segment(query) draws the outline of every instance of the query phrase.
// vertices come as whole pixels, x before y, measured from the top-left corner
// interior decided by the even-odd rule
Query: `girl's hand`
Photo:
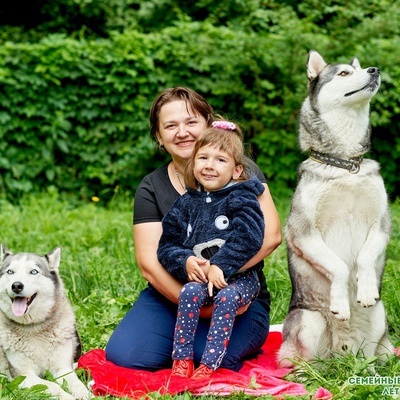
[[[208,262],[209,261],[198,258],[194,256],[190,256],[186,261],[186,266],[185,264],[187,274],[188,276],[188,280],[192,282],[204,283],[208,282],[205,274],[202,268],[202,266]]]
[[[214,285],[217,289],[222,289],[228,285],[224,278],[224,276],[223,272],[219,267],[215,265],[211,265],[208,274],[208,290],[210,297],[213,297],[213,289]]]
[[[199,262],[199,265],[202,269],[206,277],[207,275],[208,277],[208,273],[210,268],[210,264],[209,260],[205,260],[201,259],[202,263],[200,264]]]

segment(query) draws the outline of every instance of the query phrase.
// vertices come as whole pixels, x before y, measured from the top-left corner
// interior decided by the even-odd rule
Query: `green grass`
[[[55,192],[23,197],[16,206],[0,199],[0,242],[4,243],[14,252],[24,251],[45,254],[60,245],[62,249],[60,272],[75,312],[84,352],[94,348],[104,348],[110,335],[147,283],[141,276],[135,261],[132,234],[132,199],[116,199],[105,208],[99,203],[79,203],[61,199]],[[286,379],[302,381],[312,394],[320,385],[331,391],[336,399],[377,399],[394,398],[383,394],[384,386],[374,385],[349,385],[348,378],[352,376],[370,376],[373,359],[366,359],[361,356],[343,355],[334,359],[311,363],[303,363],[295,375],[290,375]],[[388,249],[387,266],[383,281],[382,295],[387,311],[390,335],[394,344],[398,346],[400,327],[397,317],[400,313],[399,281],[400,275],[398,266],[400,239],[400,202],[391,205],[393,224],[392,238]],[[283,244],[266,260],[265,271],[272,297],[271,323],[282,323],[288,308],[291,287],[287,269],[285,244]],[[0,379],[0,398],[36,400],[49,398],[40,387],[33,389],[19,389],[16,382],[7,383],[4,379]],[[385,377],[393,377],[399,374],[400,365],[397,359],[393,358],[376,367],[376,372]],[[276,202],[283,224],[289,211],[289,199]],[[173,396],[174,400],[187,400],[193,397],[188,394]],[[237,400],[252,397],[238,394],[229,398]],[[156,393],[149,398],[161,398]],[[296,398],[310,399],[310,395]],[[264,395],[264,399],[273,398]],[[163,399],[172,398],[165,395]]]

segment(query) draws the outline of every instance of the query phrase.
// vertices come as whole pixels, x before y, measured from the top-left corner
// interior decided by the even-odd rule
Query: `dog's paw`
[[[75,399],[83,400],[87,400],[90,399],[90,393],[84,386],[81,388],[74,388],[71,392]]]
[[[333,301],[331,301],[330,308],[330,310],[338,320],[348,320],[350,317],[350,308],[347,300],[336,299]]]
[[[82,382],[79,382],[79,384],[75,384],[70,390],[75,399],[82,400],[86,400],[90,399],[90,392]]]
[[[60,400],[76,400],[76,397],[65,392],[64,392],[60,394],[59,397]]]
[[[374,285],[367,286],[363,286],[358,288],[357,295],[357,302],[363,306],[364,308],[374,306],[379,299],[380,298],[378,288]]]

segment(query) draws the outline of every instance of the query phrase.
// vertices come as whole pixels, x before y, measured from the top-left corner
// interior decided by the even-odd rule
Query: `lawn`
[[[1,242],[14,252],[35,252],[43,255],[57,246],[62,246],[62,256],[60,270],[68,296],[73,304],[84,352],[94,348],[104,348],[110,335],[146,284],[139,272],[135,260],[132,233],[132,199],[118,197],[105,207],[99,202],[84,203],[63,199],[52,190],[46,193],[24,197],[15,205],[0,199],[0,210]],[[351,385],[347,379],[352,376],[370,376],[373,360],[349,355],[318,363],[308,363],[303,365],[296,376],[289,376],[288,380],[302,379],[310,392],[315,392],[316,388],[322,386],[334,393],[334,399],[376,399],[393,398],[384,394],[385,387],[374,385]],[[391,205],[393,232],[387,255],[387,266],[383,281],[382,295],[387,311],[390,335],[395,345],[399,345],[400,325],[397,320],[400,310],[398,258],[400,243],[400,202]],[[271,323],[282,323],[288,307],[291,288],[287,268],[285,244],[283,244],[265,261],[265,271],[272,298]],[[43,388],[24,390],[16,388],[16,382],[8,383],[3,379],[0,386],[0,398],[15,399],[44,399],[49,397],[42,393]],[[394,358],[376,367],[376,372],[385,377],[393,377],[399,374],[399,361]],[[289,209],[289,199],[275,199],[283,224]],[[187,395],[180,395],[175,399],[192,398]],[[229,398],[243,398],[247,396],[236,395]]]

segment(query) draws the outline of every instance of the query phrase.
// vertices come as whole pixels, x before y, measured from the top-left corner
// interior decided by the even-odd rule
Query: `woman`
[[[141,292],[138,299],[111,336],[106,348],[107,359],[120,366],[153,371],[171,367],[171,358],[178,299],[183,283],[174,278],[162,267],[157,258],[157,250],[162,231],[162,219],[177,198],[186,192],[183,175],[185,163],[192,153],[197,136],[213,122],[213,109],[199,94],[187,88],[179,87],[164,90],[154,101],[150,113],[151,137],[158,143],[159,147],[170,154],[172,160],[145,177],[136,191],[134,210],[134,226],[133,230],[137,263],[145,280],[150,284]],[[269,293],[266,286],[265,278],[260,267],[259,278],[262,287],[259,295],[246,312],[236,318],[229,346],[221,367],[236,371],[240,369],[244,360],[256,355],[264,343],[269,331]],[[265,179],[258,170],[258,175],[265,187],[265,192],[258,197],[265,221],[264,241],[261,249],[242,269],[253,267],[260,263],[282,242],[279,218]],[[194,346],[194,362],[198,364],[205,347],[212,306],[202,308]]]

